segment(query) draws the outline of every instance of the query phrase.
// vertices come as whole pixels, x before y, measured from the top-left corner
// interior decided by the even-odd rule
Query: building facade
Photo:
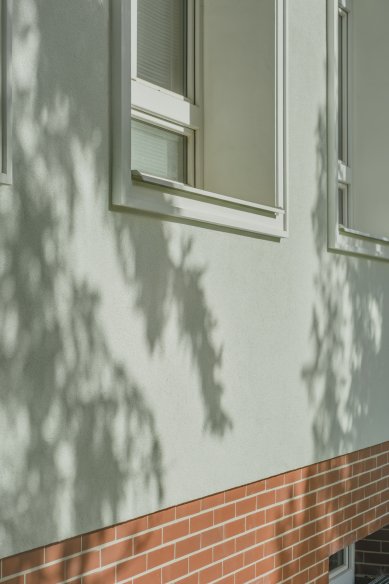
[[[389,53],[387,0],[157,0],[0,0],[1,6],[0,341],[0,584],[223,583],[346,584],[369,581],[387,569],[385,536],[389,522],[388,344],[389,236],[386,188],[389,83],[384,73]]]

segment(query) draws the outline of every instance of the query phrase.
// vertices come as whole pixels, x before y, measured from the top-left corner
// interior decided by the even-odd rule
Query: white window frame
[[[338,65],[340,56],[338,49],[338,22],[339,10],[347,16],[347,36],[348,42],[343,45],[343,54],[347,61],[343,60],[343,86],[348,88],[352,86],[352,0],[327,0],[328,73],[327,77],[328,99],[328,131],[328,238],[329,248],[337,251],[389,260],[389,237],[376,236],[351,227],[353,206],[352,187],[352,102],[348,89],[344,94],[344,104],[338,104]],[[339,153],[338,136],[338,118],[341,106],[343,111],[343,141],[347,142],[346,153],[346,161],[341,160]],[[340,202],[339,189],[343,189],[344,194]]]
[[[355,551],[354,544],[353,544],[343,549],[345,556],[345,560],[344,564],[336,569],[329,572],[329,582],[332,584],[354,584],[355,578]]]
[[[0,184],[4,184],[8,185],[12,184],[12,94],[11,71],[12,43],[12,0],[0,0],[1,4],[2,14],[1,24],[2,28],[0,36],[1,42],[1,106],[0,110],[1,122],[1,128],[0,171]]]
[[[195,59],[196,93],[184,98],[163,90],[157,90],[149,84],[136,79],[134,72],[134,53],[131,49],[131,34],[136,34],[131,12],[131,0],[111,0],[111,55],[112,89],[111,112],[112,129],[111,150],[111,209],[116,210],[132,210],[151,213],[180,220],[187,220],[281,238],[288,236],[287,191],[286,171],[287,167],[286,103],[287,97],[286,70],[286,12],[287,0],[275,0],[276,8],[276,120],[276,202],[275,206],[264,205],[204,190],[196,186],[202,184],[202,168],[200,151],[202,138],[201,123],[201,56],[198,52]],[[188,185],[138,172],[131,173],[131,112],[134,117],[155,122],[156,116],[160,125],[168,128],[168,124],[174,124],[174,129],[184,131],[189,138],[196,132],[196,144],[189,148],[195,160],[195,177],[189,170]],[[192,0],[195,14],[195,36],[201,34],[200,0]]]

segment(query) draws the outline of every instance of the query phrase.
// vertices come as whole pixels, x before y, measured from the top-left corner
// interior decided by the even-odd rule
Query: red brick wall
[[[95,532],[1,560],[1,583],[16,584],[51,584],[62,582],[77,584],[111,584],[119,582],[135,584],[160,584],[164,582],[178,582],[182,584],[203,584],[209,582],[224,584],[256,583],[321,584],[328,582],[328,555],[376,531],[389,523],[389,442],[380,445],[211,496]]]

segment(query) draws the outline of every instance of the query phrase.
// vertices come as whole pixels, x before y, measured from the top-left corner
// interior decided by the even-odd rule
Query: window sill
[[[286,225],[286,214],[284,209],[255,203],[195,188],[185,184],[157,177],[133,170],[131,174],[131,185],[125,201],[115,202],[113,206],[145,212],[174,219],[212,225],[220,228],[224,228],[281,239],[288,236]]]
[[[379,259],[389,261],[389,237],[381,236],[377,236],[339,224],[337,229],[337,233],[335,243],[331,247],[337,251],[363,256],[374,259]]]
[[[253,210],[254,211],[269,215],[284,215],[285,211],[280,208],[255,203],[232,197],[196,188],[186,184],[154,176],[133,169],[132,173],[132,177],[134,180],[153,185],[166,188],[189,195],[193,195],[206,200],[211,200],[213,199],[229,205],[235,205]]]

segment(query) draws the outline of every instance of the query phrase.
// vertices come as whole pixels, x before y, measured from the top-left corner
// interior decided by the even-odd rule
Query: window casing
[[[285,0],[266,1],[274,7],[275,62],[274,69],[274,122],[273,126],[275,150],[274,201],[268,204],[225,189],[215,190],[204,176],[204,159],[209,169],[215,157],[209,154],[211,148],[204,137],[204,127],[209,131],[209,107],[204,99],[204,74],[203,63],[204,41],[204,12],[200,0],[187,0],[185,17],[184,84],[173,81],[172,85],[158,77],[157,64],[154,73],[149,53],[149,43],[141,20],[144,16],[139,9],[139,0],[112,0],[112,192],[111,201],[113,206],[154,213],[179,219],[187,219],[278,237],[287,237],[286,172],[286,145],[285,103],[286,97],[285,70]],[[245,171],[236,165],[235,174],[245,180]],[[159,164],[158,149],[165,154],[166,162]],[[146,158],[147,148],[154,149],[155,161],[151,155]],[[142,60],[146,62],[146,75],[142,64]],[[225,124],[230,121],[227,114]],[[258,137],[262,133],[258,127]]]
[[[333,554],[329,559],[329,582],[336,584],[354,584],[355,579],[354,560],[354,546],[351,545]]]
[[[11,142],[12,120],[12,98],[11,75],[11,18],[12,0],[0,0],[0,29],[1,33],[0,40],[0,62],[1,66],[0,85],[0,133],[1,137],[0,144],[0,184],[11,184],[12,180],[12,159]]]
[[[367,25],[366,15],[369,11],[371,15],[385,11],[377,18],[386,21],[388,7],[387,3],[375,3],[374,11],[367,0],[329,0],[327,4],[328,10],[328,85],[328,233],[329,247],[335,250],[389,260],[389,229],[380,234],[380,228],[374,226],[374,215],[378,217],[386,214],[386,210],[372,203],[372,195],[378,184],[385,198],[387,180],[380,180],[374,184],[366,185],[363,176],[368,175],[366,168],[374,175],[373,167],[378,161],[375,151],[373,123],[370,123],[368,110],[378,94],[377,84],[368,82],[366,75],[369,65],[361,65],[360,55],[363,51],[363,43],[370,42],[373,47],[373,55],[379,55],[382,48],[372,35],[367,39],[368,26],[373,29],[371,16]],[[372,228],[364,228],[363,210],[369,207]],[[388,119],[386,108],[382,107],[379,113],[382,120]],[[374,58],[370,55],[370,66],[376,70],[380,70]],[[368,100],[363,95],[364,87],[369,87],[370,93]],[[370,127],[369,132],[363,131],[363,123]],[[389,42],[387,48],[389,53]]]

